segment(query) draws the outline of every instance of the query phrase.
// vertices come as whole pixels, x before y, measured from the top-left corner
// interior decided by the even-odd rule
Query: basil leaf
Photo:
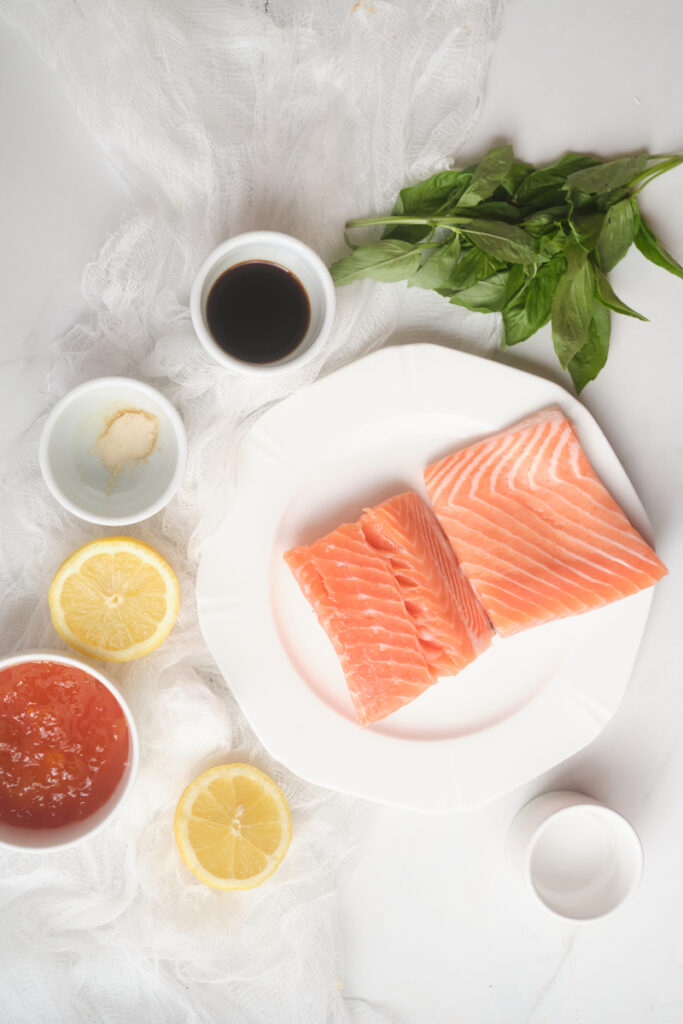
[[[550,225],[558,223],[567,217],[568,209],[567,204],[553,206],[544,210],[533,213],[523,219],[523,223],[524,229],[533,234],[537,234]]]
[[[415,273],[421,262],[421,252],[408,242],[392,239],[385,239],[361,246],[348,255],[341,258],[330,267],[330,272],[336,286],[343,286],[361,278],[371,278],[379,281],[394,282],[410,277]]]
[[[629,198],[621,201],[612,206],[607,212],[597,242],[597,250],[600,266],[605,273],[610,272],[624,256],[635,239],[638,221],[637,204],[634,199]]]
[[[646,317],[640,314],[624,303],[615,293],[607,277],[597,265],[593,265],[593,272],[595,277],[596,287],[596,296],[601,303],[606,307],[624,315],[630,316],[643,321],[647,321]]]
[[[546,166],[541,169],[541,173],[551,172],[566,179],[571,174],[581,170],[600,165],[603,162],[595,156],[568,151],[558,160],[552,164]]]
[[[477,218],[506,220],[509,223],[517,223],[521,218],[521,213],[518,207],[511,203],[500,201],[494,201],[490,200],[481,202],[471,211],[476,214]]]
[[[460,259],[461,244],[458,236],[454,236],[451,240],[445,243],[433,252],[419,268],[413,277],[409,280],[408,285],[431,289],[440,289],[449,287],[451,278]]]
[[[463,230],[475,245],[488,254],[498,259],[514,263],[533,263],[536,257],[534,239],[521,228],[501,221],[490,221],[474,219],[464,226]]]
[[[593,197],[596,206],[599,210],[606,211],[614,205],[624,199],[631,197],[631,190],[629,186],[613,189]]]
[[[569,362],[588,341],[588,331],[591,320],[594,300],[594,286],[593,277],[586,253],[576,242],[569,241],[566,246],[567,269],[558,284],[552,301],[551,318],[553,343],[562,368],[566,369]]]
[[[501,182],[501,187],[511,196],[515,195],[523,182],[534,170],[533,165],[514,159],[507,173]]]
[[[539,238],[537,247],[539,256],[543,259],[548,260],[564,252],[567,237],[562,229],[556,229],[554,232],[545,234]]]
[[[522,214],[524,220],[534,213],[539,212],[543,212],[552,207],[562,207],[564,217],[567,214],[566,193],[563,182],[558,179],[558,183],[543,189],[537,191],[529,198],[519,204]]]
[[[643,151],[642,153],[606,162],[594,167],[576,171],[567,176],[567,185],[586,193],[591,194],[603,193],[607,191],[628,184],[645,169],[651,158]]]
[[[570,217],[579,212],[592,211],[595,209],[596,201],[595,196],[589,194],[573,188],[565,187],[569,215]]]
[[[561,196],[557,190],[564,185],[570,173],[599,164],[601,162],[593,157],[572,153],[567,153],[558,161],[534,172],[526,177],[521,185],[517,194],[517,201],[521,205],[538,200],[539,194],[546,194],[552,191]],[[542,205],[552,205],[545,202],[545,197]]]
[[[639,225],[635,237],[635,245],[647,259],[679,277],[683,277],[683,268],[668,252],[657,238],[641,216],[639,220]]]
[[[450,299],[451,303],[463,306],[471,311],[487,313],[500,311],[505,304],[510,271],[500,271],[485,279],[480,281],[468,288],[457,292]]]
[[[513,264],[509,271],[506,289],[505,299],[503,307],[508,305],[522,289],[526,282],[526,270],[524,266],[520,264]]]
[[[398,225],[393,227],[390,225],[385,229],[382,235],[382,240],[387,239],[398,240],[407,242],[416,245],[426,240],[432,232],[432,227],[428,224],[418,225]]]
[[[608,309],[596,300],[593,307],[593,313],[588,332],[588,339],[581,349],[570,361],[568,367],[576,390],[579,394],[588,382],[596,378],[600,371],[604,366],[608,357],[611,326],[611,317]]]
[[[566,269],[567,264],[564,256],[558,256],[542,266],[528,283],[505,307],[502,312],[504,331],[503,347],[508,347],[526,340],[548,322],[551,316],[552,301],[558,284]]]
[[[449,198],[464,191],[471,179],[471,175],[462,171],[447,170],[438,173],[418,184],[406,187],[400,191],[394,209],[392,213],[421,216],[429,216],[435,214]]]
[[[572,216],[569,222],[570,228],[574,237],[579,244],[586,252],[590,252],[596,245],[601,232],[605,217],[604,213],[597,211],[586,211]]]
[[[481,250],[474,246],[463,249],[460,261],[448,283],[448,287],[454,291],[463,290],[488,277],[498,270],[504,269],[505,264],[498,260],[493,259]]]
[[[471,174],[462,171],[448,170],[437,173],[419,184],[406,187],[399,192],[393,211],[394,215],[409,215],[429,217],[444,209],[455,206],[459,197],[464,191],[471,179]],[[385,230],[384,237],[398,239],[417,243],[425,238],[431,230],[428,225],[401,225],[393,228],[389,227]]]
[[[462,209],[474,206],[481,201],[489,198],[500,184],[505,180],[511,169],[514,158],[512,146],[507,145],[494,148],[479,162],[474,171],[471,182],[459,200],[458,207]]]

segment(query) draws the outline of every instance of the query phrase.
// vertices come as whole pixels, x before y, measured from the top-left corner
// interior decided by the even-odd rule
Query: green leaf
[[[522,183],[534,170],[533,166],[525,162],[514,159],[507,173],[501,182],[501,186],[510,196],[514,196],[519,189]]]
[[[505,299],[503,307],[508,305],[523,288],[527,280],[527,269],[524,265],[518,264],[512,265],[508,274]]]
[[[593,210],[578,213],[572,216],[569,222],[570,228],[575,239],[586,252],[590,252],[596,245],[601,232],[605,217],[603,212]]]
[[[637,203],[635,199],[628,198],[616,203],[607,211],[600,234],[597,241],[597,250],[599,262],[603,272],[608,273],[623,258],[635,239],[638,223]]]
[[[551,172],[566,179],[569,175],[578,171],[599,165],[601,162],[599,158],[588,154],[582,154],[571,151],[568,151],[558,160],[552,164],[546,166],[541,169],[541,173],[546,173]]]
[[[392,239],[385,239],[362,246],[333,264],[330,268],[331,275],[336,286],[343,286],[361,278],[371,278],[379,281],[394,282],[411,277],[420,265],[422,255],[421,251],[408,242]]]
[[[472,311],[486,313],[501,311],[506,302],[508,281],[511,271],[499,271],[493,275],[480,281],[468,288],[457,292],[450,299],[451,303],[463,306]]]
[[[581,349],[570,361],[568,367],[576,390],[579,394],[588,382],[596,378],[600,371],[604,366],[608,357],[611,326],[611,312],[596,299],[588,332],[588,339]]]
[[[603,193],[621,186],[627,185],[645,169],[650,159],[647,153],[643,152],[634,155],[606,162],[594,167],[575,171],[567,176],[567,182],[568,186],[589,194]]]
[[[668,252],[640,215],[638,228],[635,237],[635,243],[637,247],[646,258],[655,264],[667,270],[678,277],[683,277],[683,268]]]
[[[448,287],[453,291],[465,289],[490,276],[497,271],[505,268],[505,263],[492,258],[475,246],[463,247],[460,260],[457,265],[453,274],[448,283]]]
[[[449,288],[451,279],[459,260],[461,248],[459,236],[454,236],[451,240],[443,244],[432,253],[419,268],[415,274],[408,282],[409,286],[415,286],[430,289]]]
[[[464,226],[463,230],[473,243],[489,255],[501,260],[513,263],[533,263],[536,257],[533,237],[516,225],[511,225],[501,221],[491,221],[474,219]]]
[[[576,242],[570,240],[565,247],[567,262],[567,269],[558,284],[552,301],[551,316],[553,344],[563,369],[566,369],[569,362],[582,348],[588,340],[588,332],[591,320],[594,300],[594,286],[593,277],[586,253]]]
[[[458,199],[470,182],[472,175],[462,171],[448,170],[440,172],[421,182],[401,190],[392,211],[393,215],[406,215],[429,217],[444,209],[455,206]],[[386,229],[384,237],[399,239],[412,242],[418,242],[425,238],[429,232],[429,226],[411,225],[402,225]]]
[[[521,213],[518,207],[511,203],[500,201],[489,200],[478,204],[471,212],[481,219],[497,219],[504,220],[509,223],[517,223],[521,218]]]
[[[576,189],[565,186],[565,189],[570,217],[581,212],[593,211],[596,206],[596,197]]]
[[[596,285],[596,297],[604,306],[619,313],[636,318],[643,321],[647,321],[647,318],[637,312],[623,302],[615,293],[607,277],[598,266],[594,264],[593,269]]]
[[[523,223],[524,229],[533,234],[538,234],[549,226],[555,224],[559,223],[567,217],[568,213],[568,207],[566,203],[550,207],[531,214],[523,219]]]
[[[568,211],[566,191],[564,188],[564,183],[559,183],[536,192],[529,198],[519,204],[522,215],[522,219],[526,220],[531,214],[543,212],[550,208],[562,206],[565,217]]]
[[[616,204],[624,199],[631,198],[631,190],[629,186],[624,186],[619,188],[613,189],[593,197],[596,207],[602,211],[606,211]]]
[[[503,347],[508,347],[519,343],[530,337],[550,320],[552,301],[558,284],[566,269],[567,264],[564,256],[560,255],[541,266],[533,278],[512,299],[503,310],[503,318],[504,334]]]
[[[540,237],[537,244],[538,254],[541,259],[546,260],[551,259],[560,254],[563,254],[567,239],[565,232],[561,229],[556,229],[552,232],[548,232]]]
[[[558,161],[534,172],[526,177],[521,185],[517,194],[517,201],[522,206],[528,203],[538,203],[539,196],[543,196],[542,206],[549,205],[546,201],[547,194],[553,192],[562,199],[560,189],[564,186],[569,174],[582,169],[591,167],[601,162],[597,158],[573,153],[567,153]]]
[[[505,180],[511,169],[514,159],[512,146],[506,145],[491,149],[476,167],[469,185],[458,202],[458,208],[462,209],[469,208],[490,197],[499,185]]]
[[[429,216],[435,214],[454,193],[459,193],[465,190],[471,179],[471,175],[464,171],[446,170],[438,173],[420,183],[406,187],[400,191],[394,208],[393,213],[423,216]]]

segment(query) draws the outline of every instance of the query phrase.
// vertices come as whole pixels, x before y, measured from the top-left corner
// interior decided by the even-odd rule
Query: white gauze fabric
[[[324,373],[386,343],[430,339],[472,348],[496,343],[497,319],[470,315],[421,290],[365,282],[340,290],[334,332],[316,364],[265,384],[237,378],[211,361],[192,334],[187,300],[194,274],[210,249],[229,235],[259,227],[285,231],[305,240],[328,262],[344,253],[344,220],[389,210],[399,187],[446,166],[470,131],[477,114],[502,0],[76,0],[0,0],[0,12],[21,28],[59,76],[76,109],[130,191],[131,215],[84,274],[83,289],[91,314],[57,343],[46,395],[46,410],[74,384],[101,375],[124,374],[152,382],[177,405],[189,434],[189,462],[182,489],[163,513],[127,531],[153,544],[174,565],[181,584],[181,615],[169,639],[153,656],[109,670],[132,705],[142,740],[142,763],[133,797],[110,828],[77,849],[39,858],[3,852],[0,858],[0,1019],[15,1024],[146,1022],[165,1024],[224,1021],[233,1024],[317,1024],[381,1019],[367,1005],[343,997],[343,971],[335,922],[335,894],[342,864],[373,817],[373,809],[301,781],[271,759],[252,735],[203,643],[196,619],[193,584],[201,548],[229,506],[231,459],[246,428],[266,406]],[[179,861],[170,828],[175,804],[187,781],[213,763],[247,759],[275,777],[291,804],[295,839],[282,867],[261,889],[245,894],[215,893],[193,879]],[[42,418],[30,430],[2,476],[1,619],[4,652],[60,645],[50,623],[46,589],[57,566],[77,546],[108,531],[83,523],[61,510],[43,486],[36,459]]]

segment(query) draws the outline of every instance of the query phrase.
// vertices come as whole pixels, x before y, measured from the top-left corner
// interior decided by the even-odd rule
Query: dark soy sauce
[[[277,264],[264,261],[247,261],[229,268],[214,283],[209,293],[206,310],[208,327],[217,343],[228,355],[245,362],[259,364],[271,363],[284,358],[294,351],[305,337],[310,321],[310,306],[307,293],[295,275]]]

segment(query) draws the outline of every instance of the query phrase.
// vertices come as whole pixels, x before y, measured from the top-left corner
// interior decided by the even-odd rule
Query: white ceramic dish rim
[[[521,706],[468,734],[401,737],[362,729],[324,702],[304,682],[285,650],[273,617],[271,559],[282,516],[306,473],[318,465],[318,450],[361,437],[380,415],[389,418],[408,400],[410,416],[426,408],[480,424],[487,434],[545,406],[558,405],[573,420],[591,461],[637,527],[647,537],[650,531],[646,514],[617,457],[588,410],[557,384],[495,362],[431,343],[384,348],[322,379],[268,410],[244,438],[235,463],[239,483],[228,516],[202,553],[197,582],[198,617],[206,642],[250,722],[270,752],[298,774],[313,782],[369,799],[427,812],[471,809],[488,802],[537,777],[590,743],[615,713],[625,692],[652,603],[652,588],[571,620],[577,641],[548,683]]]
[[[57,402],[48,415],[42,430],[39,443],[39,463],[44,480],[53,497],[68,511],[85,521],[104,526],[125,526],[144,521],[164,508],[176,492],[182,480],[187,458],[187,439],[184,424],[178,412],[166,397],[150,385],[134,378],[112,376],[92,379],[73,388]],[[176,438],[178,453],[173,475],[167,486],[154,502],[144,506],[136,516],[118,516],[96,515],[84,509],[64,492],[55,478],[49,459],[49,444],[54,428],[64,411],[80,396],[90,391],[113,389],[118,387],[128,387],[151,399],[162,408],[172,427]]]
[[[591,797],[574,792],[561,790],[548,794],[542,794],[536,799],[541,800],[548,796],[566,799],[567,803],[550,811],[546,817],[536,825],[529,837],[523,853],[522,868],[525,885],[539,905],[554,918],[581,924],[600,920],[611,914],[629,900],[639,886],[642,876],[644,864],[644,853],[641,840],[632,823],[620,813]],[[589,807],[596,809],[604,817],[619,821],[620,825],[632,841],[632,848],[636,855],[637,867],[623,896],[615,906],[590,917],[577,917],[563,914],[550,905],[542,898],[535,885],[532,877],[531,864],[536,846],[544,833],[551,825],[554,819],[571,809]]]
[[[119,785],[110,798],[103,806],[109,810],[93,827],[74,837],[68,838],[69,833],[79,826],[83,827],[90,819],[86,818],[72,824],[49,830],[54,835],[68,835],[65,839],[54,843],[34,846],[11,842],[0,836],[0,848],[33,854],[47,853],[72,847],[92,837],[107,825],[129,796],[138,772],[140,753],[139,739],[136,726],[130,707],[114,683],[98,668],[84,659],[62,651],[46,649],[36,650],[32,649],[0,659],[0,671],[11,666],[35,661],[52,662],[78,668],[96,678],[116,699],[123,711],[127,721],[129,738],[129,757],[125,770],[127,777],[124,786]],[[48,830],[35,830],[17,827],[15,831],[25,837],[38,832],[43,838]],[[12,827],[4,825],[5,829]]]
[[[251,377],[273,377],[297,369],[308,362],[320,351],[329,335],[335,314],[336,304],[335,287],[328,269],[317,253],[302,241],[285,233],[272,231],[253,231],[234,236],[220,244],[206,257],[196,276],[191,290],[190,303],[191,318],[197,338],[211,357],[230,370]],[[216,265],[232,253],[246,245],[269,244],[282,246],[283,254],[287,248],[295,250],[307,260],[317,275],[323,290],[325,299],[325,310],[322,324],[317,336],[301,354],[272,363],[252,364],[233,358],[216,343],[205,325],[202,307],[202,294],[204,283]],[[287,268],[287,261],[283,258],[281,265]]]

